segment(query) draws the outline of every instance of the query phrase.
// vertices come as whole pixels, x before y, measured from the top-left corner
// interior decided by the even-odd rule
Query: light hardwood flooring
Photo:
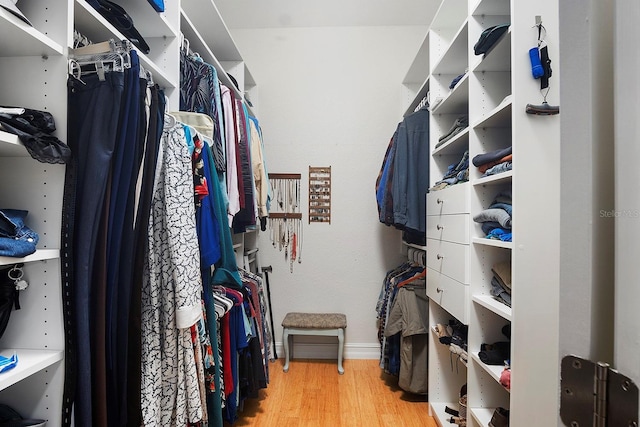
[[[261,390],[258,399],[247,399],[238,420],[232,425],[240,427],[374,427],[437,427],[436,423],[428,414],[428,404],[425,397],[406,393],[397,386],[397,380],[381,371],[378,360],[344,360],[345,375],[338,375],[336,360],[309,360],[299,359],[291,360],[288,374],[281,371],[285,360],[281,358],[269,364],[270,382],[267,389]]]

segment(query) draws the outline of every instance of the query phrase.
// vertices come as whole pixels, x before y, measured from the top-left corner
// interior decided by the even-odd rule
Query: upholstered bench
[[[338,370],[339,374],[344,374],[343,361],[344,339],[344,332],[347,325],[346,315],[338,313],[306,313],[292,312],[287,314],[282,322],[283,330],[283,343],[285,355],[285,359],[284,372],[288,372],[290,356],[289,339],[289,335],[338,336]]]

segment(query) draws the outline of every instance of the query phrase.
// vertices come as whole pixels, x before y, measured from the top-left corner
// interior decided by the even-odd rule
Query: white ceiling
[[[231,29],[294,27],[359,26],[370,26],[429,25],[441,1],[437,0],[216,0],[215,2],[227,25]]]

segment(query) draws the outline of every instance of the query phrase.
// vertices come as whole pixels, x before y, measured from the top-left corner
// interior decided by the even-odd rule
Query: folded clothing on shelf
[[[509,23],[505,23],[487,28],[481,34],[478,40],[474,46],[474,51],[475,55],[481,55],[487,53],[495,44],[500,38],[508,29],[510,25]]]
[[[454,89],[455,87],[464,76],[465,76],[467,72],[465,69],[465,72],[455,77],[452,81],[449,86],[449,89]]]
[[[469,125],[468,116],[464,115],[457,118],[456,119],[450,129],[443,135],[439,137],[439,141],[434,148],[437,148],[443,144],[447,141],[451,139],[456,135],[464,130]]]
[[[35,252],[39,237],[37,233],[25,225],[25,219],[28,214],[27,210],[7,209],[0,209],[0,256],[15,257],[23,257]]]
[[[512,214],[513,216],[511,189],[501,192],[496,196],[490,206],[486,209],[474,215],[473,220],[481,225],[482,230],[486,238],[504,241],[508,242],[512,241]]]
[[[4,108],[0,107],[0,129],[18,136],[18,137],[29,153],[31,157],[43,163],[60,164],[68,163],[71,158],[71,151],[68,146],[52,134],[56,129],[55,122],[52,115],[48,112],[24,108]]]
[[[430,191],[435,191],[440,190],[452,185],[468,181],[469,177],[469,154],[467,149],[460,159],[457,163],[449,165],[447,172],[440,181],[436,182],[433,187],[430,188]]]
[[[484,165],[490,164],[491,162],[500,161],[500,162],[507,156],[512,154],[512,145],[507,147],[495,150],[485,153],[479,154],[473,157],[472,162],[475,166],[479,168]]]

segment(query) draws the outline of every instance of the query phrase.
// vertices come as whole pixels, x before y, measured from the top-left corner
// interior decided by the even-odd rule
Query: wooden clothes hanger
[[[426,276],[426,269],[423,269],[423,270],[410,278],[403,281],[397,284],[396,287],[400,288],[419,279],[425,278]]]

